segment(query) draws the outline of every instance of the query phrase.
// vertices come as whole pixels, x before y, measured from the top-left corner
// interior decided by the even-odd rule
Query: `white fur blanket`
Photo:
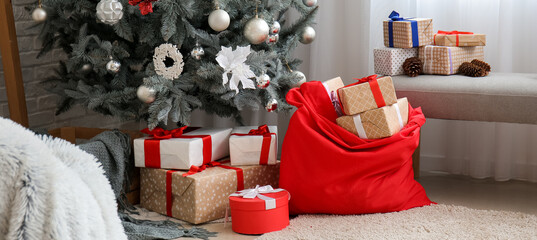
[[[127,239],[117,212],[117,206],[113,192],[101,166],[95,157],[81,150],[77,147],[63,140],[44,136],[40,136],[7,119],[0,118],[0,239],[112,239],[116,240]]]

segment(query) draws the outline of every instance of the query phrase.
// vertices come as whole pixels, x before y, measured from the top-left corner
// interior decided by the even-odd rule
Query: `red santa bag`
[[[431,204],[422,186],[413,179],[412,155],[419,143],[420,128],[426,121],[420,107],[415,109],[409,106],[409,123],[398,133],[391,137],[373,140],[361,139],[334,123],[337,116],[330,98],[321,82],[306,82],[299,88],[291,89],[286,97],[288,102],[298,108],[291,118],[283,144],[280,169],[280,187],[289,191],[291,198],[289,205],[291,214],[317,213],[340,214],[357,214],[399,211]]]

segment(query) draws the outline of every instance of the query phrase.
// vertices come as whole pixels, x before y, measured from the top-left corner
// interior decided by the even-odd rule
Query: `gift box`
[[[231,165],[259,165],[276,164],[277,160],[277,148],[278,144],[277,135],[277,126],[270,126],[264,125],[258,128],[254,126],[236,127],[233,130],[229,139]]]
[[[279,178],[279,164],[273,165],[258,165],[235,167],[231,167],[227,164],[220,164],[212,162],[212,167],[208,167],[202,171],[195,173],[198,169],[188,171],[182,171],[146,168],[141,168],[141,206],[149,210],[192,223],[197,224],[225,217],[226,209],[229,203],[228,196],[237,191],[246,188],[253,188],[257,185],[268,185],[277,186]]]
[[[438,31],[438,33],[434,35],[433,40],[433,44],[439,46],[486,46],[486,34],[475,34],[471,32],[464,32],[452,31],[448,32],[444,31]]]
[[[261,234],[281,230],[289,225],[289,212],[288,203],[290,196],[288,192],[283,189],[274,189],[269,185],[261,187],[257,186],[253,189],[248,189],[232,194],[229,198],[232,220],[232,230],[238,233],[247,234]]]
[[[395,104],[371,110],[352,116],[343,116],[336,119],[337,124],[347,130],[363,139],[377,139],[392,136],[401,130],[408,122],[408,103],[407,98],[400,98]]]
[[[390,20],[383,21],[384,40],[384,44],[386,47],[405,48],[411,48],[433,44],[433,26],[431,18],[401,18],[397,12],[393,11],[389,16]]]
[[[369,110],[381,107],[395,103],[397,100],[393,83],[391,77],[387,76],[383,77],[377,79],[376,74],[359,80],[358,82],[338,89],[338,97],[342,110],[345,115],[354,115]]]
[[[184,128],[168,131],[157,128],[151,132],[146,132],[155,136],[139,138],[134,140],[135,167],[178,169],[188,169],[192,166],[200,166],[203,164],[229,156],[229,138],[232,128]]]
[[[396,75],[400,75],[404,74],[403,64],[405,60],[409,58],[418,56],[418,48],[377,48],[373,50],[374,58],[374,69],[376,74],[387,75],[391,76]]]
[[[339,116],[343,115],[337,94],[337,90],[340,88],[344,87],[344,83],[340,77],[337,77],[332,79],[328,80],[322,82],[325,88],[334,108],[336,111],[337,116]]]
[[[437,46],[430,45],[428,46],[420,47],[419,52],[419,57],[424,64],[423,69],[423,74],[433,74],[446,75],[457,74],[460,65],[464,62],[470,62],[474,59],[484,60],[484,53],[483,46],[465,47],[459,47]]]

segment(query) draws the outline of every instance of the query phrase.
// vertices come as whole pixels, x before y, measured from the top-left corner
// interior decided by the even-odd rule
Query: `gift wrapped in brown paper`
[[[389,76],[382,77],[377,79],[377,75],[373,75],[365,78],[359,79],[357,83],[351,84],[339,89],[338,92],[339,101],[342,107],[343,113],[346,115],[354,115],[363,112],[395,103],[397,100],[393,83],[391,77]]]
[[[451,31],[450,32],[444,31],[438,31],[438,33],[434,35],[433,39],[434,45],[441,46],[486,46],[486,34],[475,34],[471,32],[467,32]]]
[[[409,58],[418,56],[418,48],[376,48],[373,50],[374,62],[374,70],[376,74],[393,76],[396,75],[400,75],[404,74],[403,64],[405,60]]]
[[[433,26],[431,18],[401,18],[397,12],[393,11],[389,16],[390,20],[383,21],[384,40],[384,44],[386,47],[405,48],[411,48],[433,44]]]
[[[208,167],[202,171],[197,173],[193,172],[159,169],[141,168],[141,206],[149,210],[183,220],[194,224],[198,224],[217,219],[223,218],[225,215],[229,195],[239,190],[253,188],[257,185],[269,185],[277,187],[279,178],[279,163],[275,165],[256,165],[236,167],[230,167],[227,163],[218,166]],[[220,163],[210,162],[214,165],[218,165]]]
[[[402,98],[397,100],[397,103],[384,107],[371,110],[352,116],[344,116],[337,118],[337,124],[347,130],[363,139],[377,139],[391,136],[399,132],[408,122],[408,103],[407,98]]]
[[[343,115],[339,101],[337,95],[337,90],[340,88],[344,87],[344,83],[340,77],[335,77],[337,78],[330,79],[322,82],[325,88],[334,108],[336,111],[337,116],[339,116]]]
[[[427,45],[429,46],[420,47],[418,54],[424,65],[423,70],[424,74],[431,74],[446,75],[457,74],[460,65],[464,62],[471,62],[473,59],[484,60],[484,53],[483,46],[463,47],[455,47],[441,46]]]

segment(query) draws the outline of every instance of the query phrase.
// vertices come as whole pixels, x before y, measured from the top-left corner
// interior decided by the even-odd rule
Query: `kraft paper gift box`
[[[333,105],[335,109],[338,116],[339,116],[343,115],[339,101],[337,95],[337,90],[340,88],[344,87],[344,83],[340,77],[335,77],[337,78],[330,79],[322,82]]]
[[[407,124],[409,111],[407,98],[402,98],[397,100],[397,103],[368,111],[352,116],[343,116],[336,119],[337,124],[347,130],[363,139],[377,139],[392,136],[398,132]]]
[[[434,35],[433,40],[433,44],[439,46],[486,46],[486,34],[475,34],[471,32],[463,32],[453,31],[449,32],[443,31],[438,31],[438,33]]]
[[[277,148],[278,144],[277,135],[277,126],[268,126],[264,125],[260,127],[264,130],[263,134],[259,132],[259,128],[255,126],[251,126],[235,127],[232,132],[229,141],[231,165],[235,166],[240,165],[268,165],[276,164],[277,160]],[[254,130],[252,135],[248,135],[251,130]]]
[[[205,163],[223,158],[229,156],[229,138],[232,128],[201,128],[187,132],[176,138],[164,139],[158,140],[151,137],[146,137],[135,139],[133,143],[134,147],[135,163],[136,167],[162,168],[171,169],[188,169],[192,166],[200,166]]]
[[[374,58],[374,69],[376,74],[387,75],[391,76],[396,75],[400,75],[404,74],[403,64],[405,60],[409,58],[418,56],[418,48],[377,48],[373,50]]]
[[[159,169],[141,168],[141,206],[146,209],[189,222],[194,224],[198,224],[217,219],[224,218],[227,207],[229,203],[228,199],[229,195],[239,190],[246,188],[253,188],[257,185],[268,185],[277,186],[279,178],[279,163],[275,165],[258,165],[235,167],[229,169],[218,166],[208,168],[203,171],[185,177],[186,171],[179,171]],[[238,188],[240,176],[243,178],[242,187]]]
[[[433,26],[431,18],[401,18],[397,12],[393,11],[389,17],[392,20],[387,20],[383,22],[384,39],[384,44],[386,47],[405,48],[410,48],[433,44]]]
[[[459,47],[437,46],[430,45],[428,46],[420,47],[419,52],[419,57],[423,63],[423,74],[431,74],[446,75],[457,74],[460,66],[463,62],[470,62],[474,59],[484,60],[484,53],[483,46],[465,47]]]
[[[338,92],[339,101],[342,107],[343,113],[346,115],[354,115],[369,110],[381,107],[384,105],[390,105],[397,102],[397,98],[392,80],[390,76],[381,77],[377,79],[375,74],[366,78],[361,79],[360,81],[367,81],[359,84],[355,83],[339,89]]]

